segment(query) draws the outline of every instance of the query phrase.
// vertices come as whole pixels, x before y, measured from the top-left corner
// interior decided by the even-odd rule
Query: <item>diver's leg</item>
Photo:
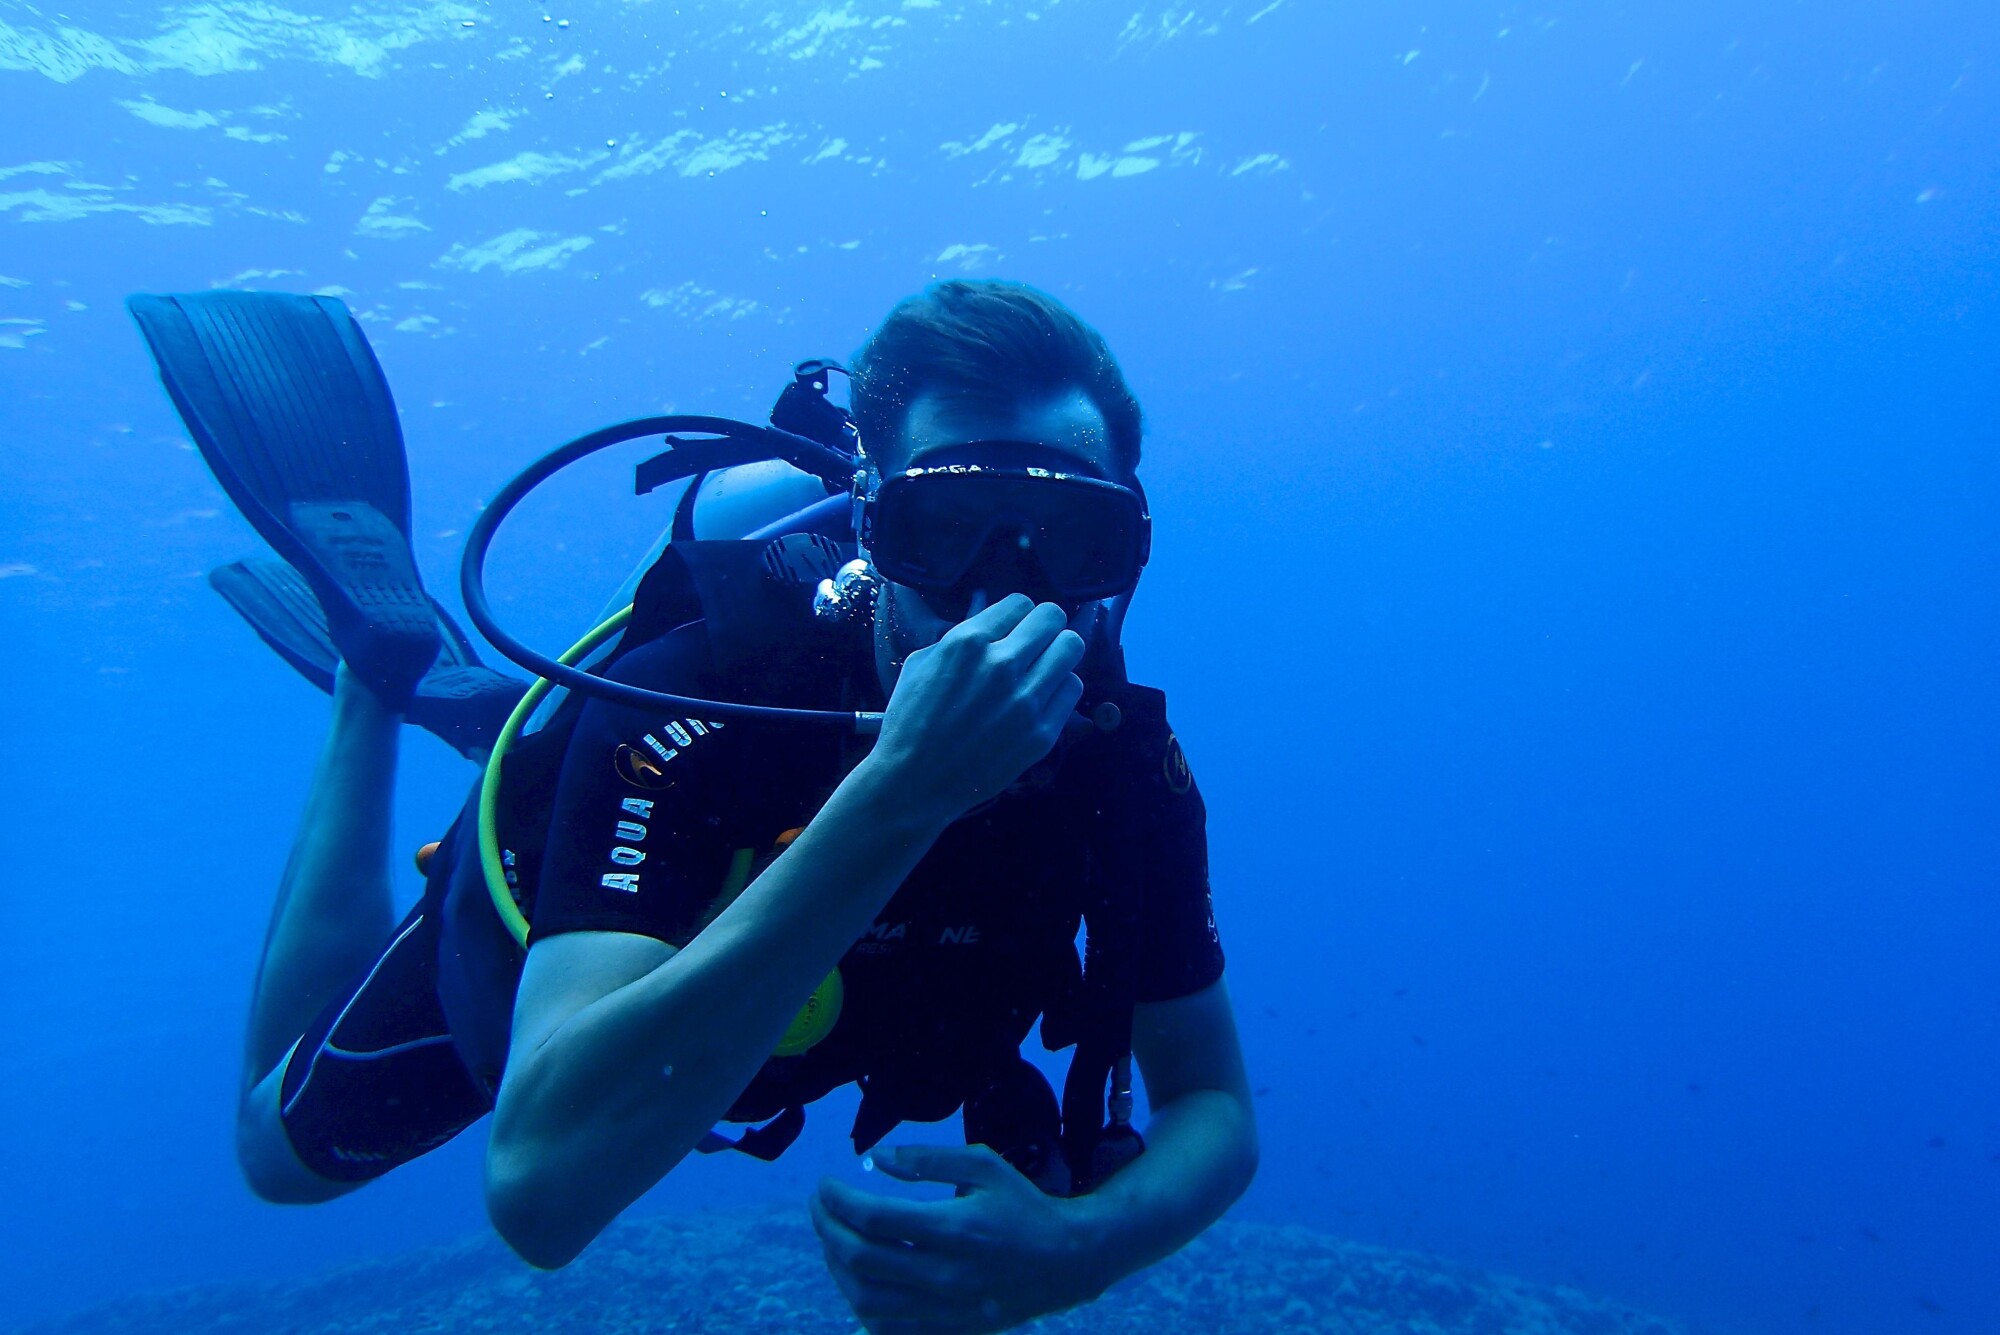
[[[389,862],[391,811],[401,717],[342,666],[335,685],[332,723],[314,775],[300,826],[282,877],[255,982],[245,1045],[242,1086],[246,1095],[269,1077],[311,1022],[377,956],[394,923]]]
[[[344,1195],[366,1184],[360,1181],[342,1182],[322,1177],[306,1165],[295,1149],[282,1117],[283,1089],[286,1066],[283,1062],[243,1095],[239,1107],[236,1130],[236,1150],[240,1168],[252,1189],[261,1199],[276,1204],[315,1204]]]
[[[244,1093],[237,1122],[237,1154],[244,1176],[257,1195],[275,1203],[308,1204],[341,1196],[444,1143],[491,1109],[491,1093],[471,1075],[460,1056],[437,993],[441,926],[435,906],[426,898],[377,943],[358,971],[341,986],[266,1074]]]

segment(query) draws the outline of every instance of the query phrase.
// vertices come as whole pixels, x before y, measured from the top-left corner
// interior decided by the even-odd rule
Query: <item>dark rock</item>
[[[851,1335],[858,1327],[824,1269],[816,1239],[796,1212],[645,1219],[620,1223],[566,1271],[530,1271],[489,1238],[288,1282],[213,1286],[129,1299],[25,1328],[18,1335],[119,1335],[170,1330],[185,1335],[419,1335],[441,1332],[510,1332],[675,1335],[798,1332],[802,1335]],[[1120,1286],[1096,1304],[1044,1320],[1029,1329],[1051,1335],[1229,1335],[1271,1332],[1361,1335],[1686,1335],[1684,1328],[1564,1288],[1536,1285],[1410,1254],[1352,1243],[1306,1228],[1224,1223],[1171,1259]]]

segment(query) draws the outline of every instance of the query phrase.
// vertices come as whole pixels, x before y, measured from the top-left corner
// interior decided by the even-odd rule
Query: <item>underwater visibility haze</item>
[[[203,578],[260,546],[190,444],[123,303],[128,295],[230,288],[337,295],[359,318],[394,390],[410,452],[417,557],[433,594],[456,609],[459,547],[483,504],[531,458],[599,424],[666,411],[761,419],[801,358],[849,356],[895,301],[940,278],[1017,278],[1052,292],[1104,332],[1143,403],[1155,548],[1124,633],[1135,679],[1163,688],[1207,802],[1215,904],[1260,1116],[1262,1172],[1232,1216],[1577,1290],[1703,1331],[1846,1335],[2000,1331],[2000,521],[2000,9],[1988,0],[1495,4],[1328,0],[706,0],[403,0],[77,4],[0,0],[0,699],[0,881],[9,916],[0,986],[0,1329],[190,1285],[297,1279],[482,1233],[480,1128],[349,1198],[308,1210],[259,1204],[235,1168],[230,1126],[249,979],[327,715],[327,701],[258,643]],[[553,483],[502,537],[490,578],[509,627],[551,651],[578,636],[666,522],[664,501],[630,495],[637,447]],[[688,1247],[706,1211],[783,1206],[793,1230],[820,1174],[862,1181],[836,1097],[778,1164],[691,1159],[632,1211],[658,1247]],[[444,832],[474,775],[452,750],[411,730],[396,806],[399,893],[419,889],[405,853]],[[1222,1232],[1160,1285],[1249,1244]],[[897,1141],[952,1140],[955,1128],[904,1125]]]

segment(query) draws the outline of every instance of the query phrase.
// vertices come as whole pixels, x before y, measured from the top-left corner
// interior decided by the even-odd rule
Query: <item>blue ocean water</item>
[[[1217,905],[1263,1121],[1264,1173],[1238,1211],[1583,1287],[1723,1332],[2000,1330],[2000,710],[2000,563],[2000,11],[1988,1],[1720,5],[898,0],[653,2],[46,5],[0,0],[0,700],[0,878],[8,914],[0,973],[0,1313],[15,1320],[196,1280],[308,1273],[481,1228],[477,1132],[349,1199],[307,1212],[258,1205],[237,1180],[228,1127],[248,977],[327,710],[209,593],[201,573],[257,546],[183,436],[121,303],[127,293],[231,286],[339,294],[366,323],[405,415],[424,571],[451,601],[459,540],[482,501],[539,451],[594,425],[663,408],[758,416],[801,356],[847,354],[895,300],[936,277],[1007,276],[1046,286],[1105,330],[1150,414],[1144,469],[1159,540],[1127,633],[1135,675],[1163,687],[1209,803]],[[520,628],[541,644],[573,635],[663,522],[607,467],[566,482],[526,514],[494,570]],[[682,1168],[639,1209],[801,1197],[820,1171],[853,1172],[834,1110],[775,1168],[709,1160]],[[471,777],[452,753],[412,734],[399,795],[399,845],[436,837]]]

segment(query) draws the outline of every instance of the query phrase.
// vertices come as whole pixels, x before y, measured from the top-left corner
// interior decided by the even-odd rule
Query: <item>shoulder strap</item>
[[[1062,1091],[1062,1148],[1071,1172],[1073,1195],[1090,1191],[1144,1150],[1143,1138],[1129,1123],[1132,1107],[1131,1040],[1143,933],[1144,877],[1135,862],[1140,851],[1116,834],[1137,824],[1127,805],[1143,798],[1143,786],[1114,780],[1121,765],[1147,775],[1164,762],[1165,700],[1163,692],[1122,681],[1105,695],[1119,706],[1123,721],[1098,756],[1106,768],[1093,776],[1104,795],[1096,836],[1092,839],[1084,913],[1087,928],[1082,977],[1065,1015],[1044,1018],[1044,1034],[1054,1047],[1073,1041],[1076,1047]]]
[[[1117,875],[1115,868],[1095,865],[1089,908],[1083,977],[1073,1021],[1076,1047],[1063,1085],[1061,1150],[1069,1165],[1072,1195],[1088,1192],[1144,1147],[1129,1122],[1131,1035],[1135,1003],[1138,944],[1138,895],[1131,879]]]

